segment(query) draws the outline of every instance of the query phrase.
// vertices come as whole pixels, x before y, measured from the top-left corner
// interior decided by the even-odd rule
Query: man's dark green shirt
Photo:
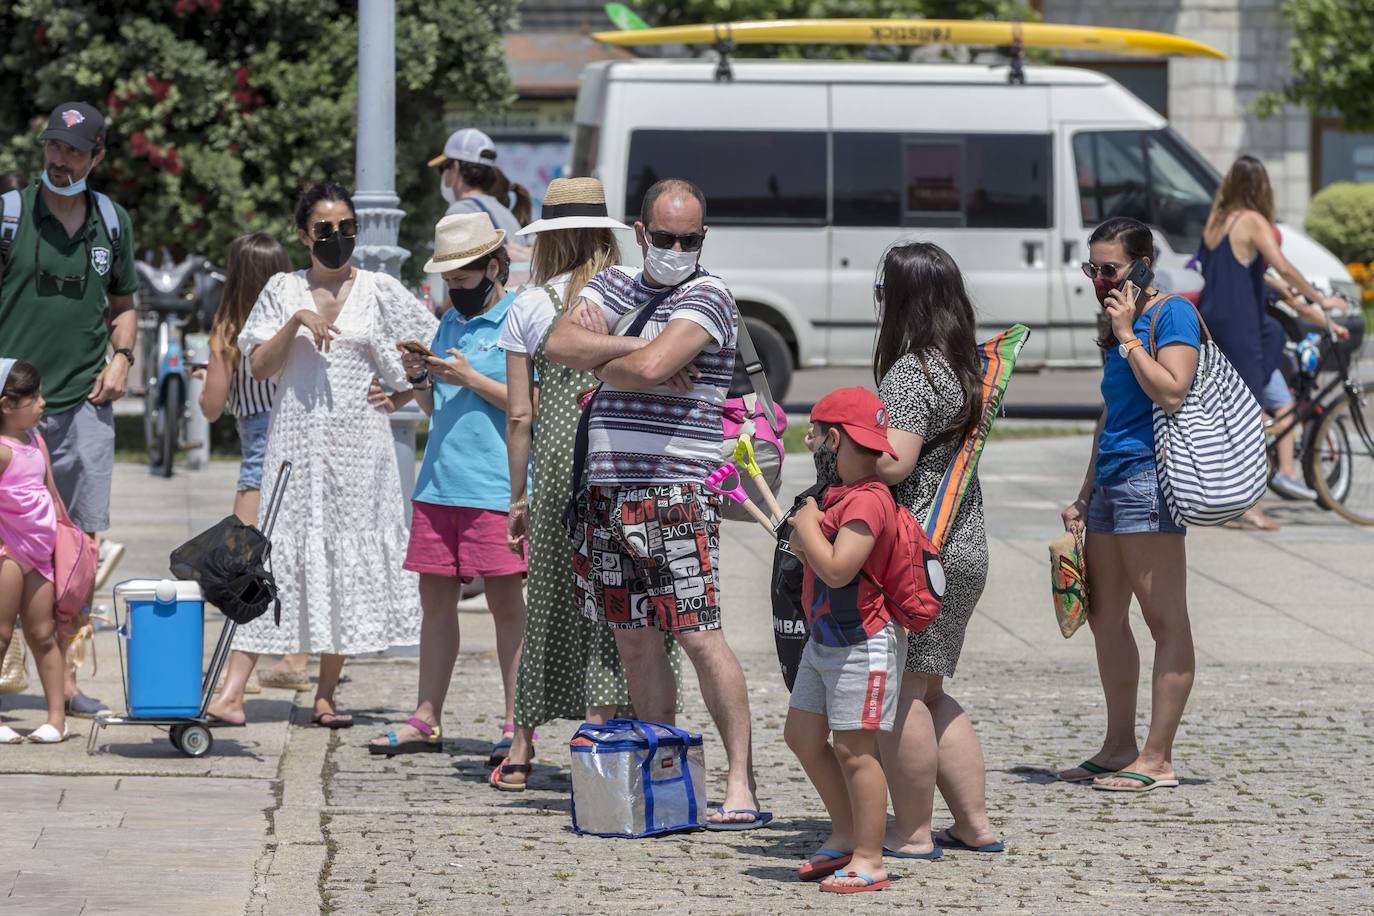
[[[37,180],[22,191],[23,215],[7,259],[0,287],[0,356],[27,360],[39,370],[49,415],[75,408],[89,394],[105,364],[110,332],[106,323],[107,296],[133,295],[139,285],[134,253],[134,236],[129,216],[123,207],[115,206],[120,224],[119,276],[112,276],[115,259],[110,237],[92,197],[88,195],[85,227],[72,236],[44,204]]]

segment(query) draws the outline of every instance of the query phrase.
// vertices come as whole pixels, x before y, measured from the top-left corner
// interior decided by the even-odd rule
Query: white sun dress
[[[418,643],[421,618],[417,576],[402,569],[409,537],[404,507],[411,494],[402,492],[388,416],[368,403],[368,390],[375,376],[398,391],[409,387],[394,343],[404,339],[432,340],[438,322],[399,281],[385,274],[357,269],[352,289],[334,323],[340,332],[327,353],[319,352],[310,333],[302,328],[295,337],[280,375],[265,456],[261,508],[266,511],[282,460],[291,460],[293,467],[273,536],[271,565],[283,602],[280,626],[275,626],[271,612],[238,629],[234,648],[277,655],[297,652],[354,655]],[[272,338],[299,309],[316,310],[303,270],[273,276],[256,302],[237,342],[244,354]]]

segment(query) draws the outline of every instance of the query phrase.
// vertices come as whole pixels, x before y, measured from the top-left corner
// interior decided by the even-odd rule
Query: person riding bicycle
[[[133,227],[126,210],[88,187],[88,179],[105,157],[105,122],[100,112],[85,102],[65,102],[53,110],[40,136],[45,171],[23,190],[3,195],[0,247],[0,353],[29,361],[42,376],[47,407],[38,430],[49,446],[56,485],[75,525],[93,535],[109,528],[115,436],[112,404],[126,395],[138,329],[133,296],[139,285],[135,267]],[[74,668],[68,667],[66,687],[69,714],[90,717],[105,709],[102,703],[79,692]],[[105,541],[97,588],[104,582],[124,548]]]

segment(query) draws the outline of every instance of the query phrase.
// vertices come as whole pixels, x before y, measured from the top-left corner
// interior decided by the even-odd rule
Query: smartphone
[[[403,341],[397,343],[397,348],[413,354],[426,357],[435,357],[435,354],[427,347],[417,340],[412,339]]]
[[[1127,284],[1132,284],[1135,289],[1135,296],[1133,304],[1138,304],[1145,291],[1150,285],[1154,278],[1154,271],[1142,260],[1136,260],[1126,276],[1117,288],[1125,290]]]

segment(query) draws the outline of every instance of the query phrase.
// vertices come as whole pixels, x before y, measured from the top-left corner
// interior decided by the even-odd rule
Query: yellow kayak
[[[1073,25],[970,20],[830,19],[797,19],[663,27],[594,33],[595,40],[618,46],[640,46],[670,44],[713,44],[725,37],[736,44],[842,44],[1011,46],[1017,39],[1027,48],[1084,50],[1121,55],[1207,57],[1225,60],[1226,54],[1203,43],[1169,34],[1142,30]]]

